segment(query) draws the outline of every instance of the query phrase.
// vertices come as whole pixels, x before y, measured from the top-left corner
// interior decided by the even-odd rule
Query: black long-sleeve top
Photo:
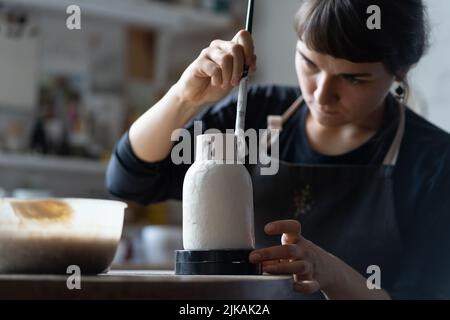
[[[395,298],[450,298],[450,135],[408,109],[406,113],[405,133],[394,173],[394,191],[395,207],[402,237],[410,247],[412,254],[408,256],[396,285],[388,292]],[[154,203],[170,199],[181,199],[184,176],[190,164],[174,165],[170,156],[158,163],[150,163],[140,160],[132,151],[127,132],[117,144],[108,168],[106,183],[108,189],[114,196],[144,204]],[[386,110],[382,124],[376,135],[363,145],[346,154],[337,156],[326,156],[318,153],[310,145],[306,136],[305,121],[308,110],[303,108],[295,113],[284,126],[280,136],[280,159],[288,162],[310,164],[381,164],[395,134],[398,123],[398,108],[395,99],[389,94]],[[281,115],[301,93],[298,87],[290,87],[269,85],[252,87],[249,91],[245,128],[263,129],[267,127],[267,115]],[[237,96],[233,94],[207,109],[193,120],[202,121],[204,131],[211,128],[216,128],[223,132],[227,129],[233,129],[235,124]],[[193,121],[185,127],[194,135]]]

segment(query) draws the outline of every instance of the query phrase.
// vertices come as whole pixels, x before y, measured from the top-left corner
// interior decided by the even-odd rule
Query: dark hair
[[[295,27],[299,37],[312,50],[354,62],[382,62],[389,72],[398,76],[417,63],[424,54],[428,46],[428,27],[426,9],[422,0],[303,0],[302,5],[296,16]],[[377,5],[381,10],[381,29],[368,29],[367,20],[371,16],[367,12],[368,6]]]

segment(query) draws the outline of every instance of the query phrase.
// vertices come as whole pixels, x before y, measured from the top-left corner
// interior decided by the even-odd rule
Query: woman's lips
[[[318,106],[317,108],[320,112],[325,114],[328,115],[335,115],[339,113],[337,112],[331,108],[330,107]]]
[[[328,116],[338,115],[339,113],[340,112],[336,111],[336,108],[331,107],[327,106],[323,106],[316,104],[311,101],[307,101],[307,103],[310,109],[317,110],[315,111]]]

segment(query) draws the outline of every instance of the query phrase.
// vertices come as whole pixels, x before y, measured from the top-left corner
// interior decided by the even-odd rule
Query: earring
[[[400,83],[395,91],[395,96],[397,100],[401,103],[404,103],[405,101],[406,95],[406,91],[403,83]]]

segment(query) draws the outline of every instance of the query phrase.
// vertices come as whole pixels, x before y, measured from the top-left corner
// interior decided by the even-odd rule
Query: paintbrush
[[[235,128],[235,134],[238,138],[238,147],[240,144],[239,142],[243,142],[239,136],[243,135],[245,127],[245,122],[247,102],[247,90],[248,82],[249,66],[245,65],[241,80],[240,81],[238,97],[237,108],[237,114]],[[253,18],[254,0],[248,0],[248,5],[246,23],[246,30],[251,33],[252,33]],[[245,156],[240,152],[242,149],[242,144],[238,149],[238,159],[243,160]]]

